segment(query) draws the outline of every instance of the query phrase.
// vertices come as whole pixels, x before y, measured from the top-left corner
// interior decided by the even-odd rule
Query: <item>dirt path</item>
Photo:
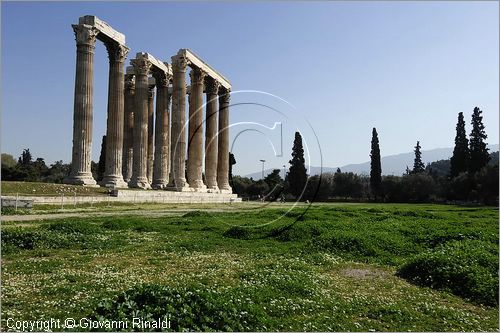
[[[170,209],[166,210],[136,210],[114,211],[89,212],[85,211],[66,213],[53,213],[41,214],[19,215],[1,215],[1,222],[17,222],[41,220],[58,219],[76,217],[82,218],[93,217],[122,216],[146,216],[150,217],[173,216],[180,216],[188,212],[195,210],[201,210],[199,209]],[[216,212],[223,212],[227,210],[220,209],[203,209],[203,211]]]

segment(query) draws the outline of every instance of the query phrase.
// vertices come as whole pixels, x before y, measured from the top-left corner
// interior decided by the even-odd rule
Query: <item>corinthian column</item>
[[[125,109],[124,124],[124,134],[123,155],[122,170],[124,181],[128,183],[132,177],[133,161],[133,138],[134,116],[134,109],[135,87],[135,80],[134,75],[126,74],[125,76],[124,111]]]
[[[69,177],[65,179],[65,183],[92,186],[97,185],[91,173],[91,158],[93,110],[93,63],[95,48],[96,37],[98,33],[97,29],[91,26],[83,24],[72,25],[75,34],[77,46],[77,48],[74,101],[73,133],[72,157],[71,170]]]
[[[147,158],[147,177],[150,184],[151,184],[153,176],[153,171],[154,149],[154,98],[155,94],[154,89],[156,84],[154,78],[149,78],[148,95],[148,135]]]
[[[148,76],[151,64],[148,60],[141,57],[132,60],[131,62],[134,68],[136,77],[136,85],[134,121],[134,136],[133,169],[132,178],[129,183],[129,186],[138,188],[151,189],[147,177],[147,160],[148,138]]]
[[[173,154],[172,162],[173,178],[168,186],[174,190],[182,191],[187,189],[185,174],[186,146],[186,133],[185,129],[186,107],[186,80],[187,58],[181,55],[177,55],[172,57],[173,75],[172,117],[171,138],[171,154]]]
[[[127,184],[123,181],[122,168],[123,136],[124,106],[124,62],[129,51],[127,47],[114,42],[106,44],[108,52],[110,68],[109,73],[108,104],[107,132],[106,137],[106,150],[105,173],[102,181],[100,185],[108,187],[127,187]]]
[[[229,112],[230,90],[228,89],[223,91],[219,96],[219,123],[218,146],[217,180],[219,189],[222,193],[233,192],[229,184]]]
[[[170,95],[168,91],[168,87],[171,77],[162,72],[155,72],[154,75],[156,82],[157,92],[155,138],[155,144],[153,176],[152,187],[155,189],[163,189],[167,187],[169,178],[168,169],[170,156],[169,155],[170,114],[169,113]]]
[[[202,125],[203,117],[203,84],[206,73],[199,68],[195,68],[190,71],[191,89],[189,101],[189,127],[188,156],[187,173],[189,186],[194,189],[199,190],[207,189],[202,180],[203,147],[203,129]]]
[[[207,77],[206,82],[206,124],[205,147],[205,172],[206,186],[210,192],[218,190],[217,179],[217,150],[218,152],[217,141],[217,97],[220,84],[212,78]]]

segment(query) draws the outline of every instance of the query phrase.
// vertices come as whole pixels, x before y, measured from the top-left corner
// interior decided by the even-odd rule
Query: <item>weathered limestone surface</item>
[[[217,105],[218,107],[217,97],[220,84],[212,78],[206,78],[206,118],[205,125],[206,123],[205,148],[205,174],[206,184],[208,191],[218,191],[217,178],[217,153],[218,149],[217,144]]]
[[[121,45],[125,45],[125,35],[115,30],[107,23],[101,20],[95,16],[87,15],[79,18],[79,24],[83,24],[92,26],[96,28],[100,33],[99,39],[105,42],[112,40]]]
[[[93,112],[93,61],[96,39],[100,40],[107,46],[110,61],[108,106],[107,155],[104,179],[101,185],[116,186],[121,187],[126,185],[122,176],[123,123],[123,64],[129,49],[125,45],[125,36],[113,29],[105,22],[94,16],[87,15],[79,18],[79,23],[72,26],[75,33],[77,45],[77,53],[75,85],[74,117],[72,159],[70,176],[64,181],[68,183],[95,186],[97,182],[92,178],[91,167]]]
[[[92,136],[93,118],[93,64],[96,38],[99,32],[95,27],[85,24],[72,25],[75,34],[77,46],[74,104],[73,133],[73,141],[71,171],[69,176],[65,181],[66,183],[90,186],[95,186],[96,182],[93,177],[91,171]]]
[[[156,83],[154,78],[150,77],[148,83],[149,83],[148,90],[148,136],[147,159],[147,176],[149,183],[152,183],[153,173],[154,149],[154,104],[155,90]]]
[[[207,75],[213,78],[220,83],[221,86],[226,89],[231,89],[231,85],[229,81],[225,77],[210,66],[206,63],[192,51],[188,49],[180,49],[177,54],[179,56],[184,56],[187,60],[192,66],[200,69],[207,73]]]
[[[157,71],[153,73],[156,81],[157,92],[156,115],[155,141],[154,165],[152,187],[155,189],[164,189],[167,187],[169,180],[169,162],[170,158],[169,154],[170,114],[169,110],[170,100],[170,95],[168,86],[172,76],[162,72]]]
[[[139,203],[228,203],[241,202],[241,198],[238,198],[236,194],[229,194],[194,192],[151,191],[124,190],[118,189],[116,196],[63,196],[19,196],[18,201],[31,201],[35,206],[39,204],[49,204],[63,206],[78,204],[95,204],[99,202],[109,203],[118,202]],[[1,200],[6,200],[15,201],[17,196],[2,196]]]
[[[229,113],[230,90],[226,89],[221,92],[219,96],[219,124],[218,147],[217,179],[219,189],[222,193],[233,192],[229,184]]]
[[[124,127],[123,160],[122,165],[123,175],[124,181],[128,183],[132,177],[133,161],[133,136],[134,120],[135,98],[135,76],[132,74],[125,74],[125,93],[124,108],[125,112],[124,121]]]
[[[185,175],[186,149],[186,131],[185,127],[186,115],[186,71],[188,63],[186,57],[182,56],[172,56],[173,78],[172,114],[171,118],[172,122],[171,131],[171,152],[173,155],[172,164],[173,176],[169,185],[169,189],[180,191],[184,191],[188,189],[186,182]]]
[[[190,187],[195,190],[202,190],[206,189],[202,179],[203,149],[203,95],[204,81],[206,73],[198,68],[193,68],[190,73],[191,83],[191,89],[189,101],[189,108],[188,159],[187,169],[188,181]]]
[[[231,83],[189,49],[181,49],[172,59],[172,66],[159,60],[147,53],[137,53],[136,58],[131,61],[132,66],[124,74],[124,63],[129,50],[125,45],[125,36],[94,16],[84,16],[79,18],[79,24],[73,25],[77,44],[77,58],[75,84],[73,142],[71,173],[65,182],[90,186],[97,185],[91,174],[93,99],[93,60],[96,40],[102,41],[108,50],[109,62],[109,75],[105,173],[100,185],[122,188],[129,186],[146,189],[150,188],[203,193],[208,191],[224,195],[231,193],[228,176],[229,168],[229,103]],[[206,92],[206,132],[203,136],[203,92]],[[186,95],[189,89],[189,123],[186,127]],[[186,70],[190,65],[190,86],[186,86]],[[205,165],[206,186],[203,180],[203,161]],[[155,115],[154,88],[157,94]],[[172,99],[172,114],[170,119],[170,99]]]
[[[124,113],[124,62],[129,51],[126,46],[115,43],[109,43],[106,45],[108,52],[110,68],[109,73],[108,108],[106,148],[105,174],[100,185],[108,187],[127,187],[127,183],[124,182],[122,172],[123,131]]]
[[[136,83],[135,104],[136,106],[134,114],[134,140],[133,163],[133,171],[129,186],[138,188],[149,189],[151,188],[147,177],[147,160],[148,138],[148,75],[152,64],[146,59],[139,55],[131,61],[135,71]]]

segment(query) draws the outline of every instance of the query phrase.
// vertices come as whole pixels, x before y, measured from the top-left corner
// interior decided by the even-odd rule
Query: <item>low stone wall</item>
[[[67,206],[87,203],[117,202],[140,203],[222,203],[241,202],[241,198],[238,198],[236,194],[211,193],[191,192],[159,191],[120,190],[113,196],[49,196],[19,196],[18,200],[27,200],[31,201],[35,204],[50,204]],[[2,200],[16,200],[16,196],[2,196]]]
[[[2,196],[1,201],[1,207],[13,207],[17,209],[18,208],[25,208],[29,209],[33,207],[33,200],[30,200],[22,199],[18,197],[8,198],[3,198]]]

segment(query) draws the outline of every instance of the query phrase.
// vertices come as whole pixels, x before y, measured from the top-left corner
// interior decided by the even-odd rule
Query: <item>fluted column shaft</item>
[[[101,185],[109,187],[127,187],[127,184],[123,181],[122,168],[123,138],[124,106],[124,62],[129,50],[126,46],[115,43],[108,43],[106,46],[108,50],[109,62],[110,66],[109,71],[108,102],[107,130],[106,139],[106,150],[105,173]]]
[[[154,147],[154,126],[155,128],[154,119],[154,101],[155,93],[154,89],[156,84],[150,80],[148,88],[148,135],[147,158],[147,177],[150,184],[151,184],[153,176]]]
[[[178,191],[184,190],[187,186],[185,176],[186,144],[186,133],[185,129],[186,113],[186,78],[187,58],[178,55],[173,57],[172,56],[173,78],[172,115],[171,138],[171,154],[173,154],[172,163],[173,179],[169,185],[169,186]]]
[[[125,114],[124,119],[124,125],[123,154],[122,171],[123,177],[125,182],[129,182],[132,176],[133,162],[133,132],[134,124],[135,90],[135,80],[134,75],[125,75],[124,110]]]
[[[96,37],[98,33],[97,29],[91,26],[83,24],[72,25],[75,34],[77,46],[74,104],[73,129],[73,137],[72,156],[71,171],[69,177],[65,179],[65,183],[92,186],[97,185],[91,173],[93,112],[93,63],[95,48]]]
[[[219,122],[218,145],[218,153],[217,176],[218,187],[221,192],[233,192],[229,184],[229,113],[230,90],[223,90],[219,96]]]
[[[203,149],[203,94],[204,80],[206,73],[196,67],[190,71],[191,85],[191,89],[189,103],[189,125],[188,156],[187,173],[189,186],[194,189],[199,190],[205,189],[206,187],[203,182],[202,177]]]
[[[209,191],[214,191],[218,190],[217,179],[217,160],[218,158],[217,153],[218,149],[217,144],[217,105],[218,107],[217,99],[219,86],[218,82],[211,78],[207,78],[206,83],[206,119],[205,152],[205,173],[206,185]]]
[[[139,188],[149,189],[150,187],[147,177],[147,160],[148,138],[148,76],[151,64],[147,59],[138,58],[131,61],[131,62],[134,67],[136,76],[135,110],[134,115],[134,136],[133,167],[132,179],[129,183],[129,186]]]
[[[164,73],[154,73],[157,90],[156,113],[155,140],[154,165],[152,187],[155,189],[163,189],[167,187],[169,180],[168,167],[170,158],[169,154],[170,116],[169,112],[170,96],[168,89],[169,82],[171,78]]]

